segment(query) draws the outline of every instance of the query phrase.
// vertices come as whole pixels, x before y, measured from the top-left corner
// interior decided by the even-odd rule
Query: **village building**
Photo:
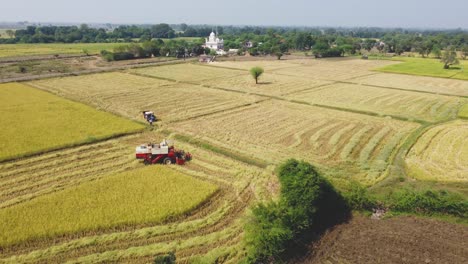
[[[223,39],[219,39],[214,32],[211,32],[209,38],[205,38],[205,43],[204,47],[209,48],[212,50],[215,50],[217,53],[218,54],[222,55],[226,53],[224,50],[224,41]]]

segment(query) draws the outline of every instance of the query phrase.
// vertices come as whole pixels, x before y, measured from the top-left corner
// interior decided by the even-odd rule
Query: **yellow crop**
[[[143,223],[155,223],[186,212],[192,209],[205,200],[217,190],[216,186],[187,176],[168,167],[158,166],[150,166],[144,168],[111,175],[100,180],[90,182],[71,188],[35,199],[24,203],[0,210],[0,246],[8,245],[35,238],[47,237],[84,231],[89,231],[123,225],[135,225]]]
[[[90,142],[122,134],[132,133],[141,130],[144,126],[104,112],[98,111],[88,106],[66,100],[45,92],[21,84],[9,83],[0,85],[0,110],[1,114],[0,125],[0,160],[8,159],[73,145]]]

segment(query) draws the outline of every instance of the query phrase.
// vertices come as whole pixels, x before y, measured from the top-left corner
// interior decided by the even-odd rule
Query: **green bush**
[[[396,211],[413,213],[426,214],[430,215],[435,213],[446,214],[464,218],[468,218],[468,201],[459,195],[445,191],[439,191],[429,190],[417,191],[409,189],[404,189],[390,194],[390,208]]]
[[[286,214],[284,208],[277,203],[272,202],[267,204],[257,204],[252,210],[253,215],[249,220],[245,227],[245,241],[248,246],[247,249],[247,261],[250,263],[254,263],[260,260],[265,260],[272,257],[275,258],[279,256],[286,248],[289,241],[294,237],[292,228],[285,223]]]
[[[172,252],[169,253],[164,255],[162,255],[156,256],[153,263],[156,264],[172,264],[176,263],[176,257],[174,253]]]
[[[347,203],[353,210],[364,211],[369,211],[377,206],[377,202],[375,198],[370,195],[365,187],[356,182],[351,182],[349,189],[343,194],[345,199]]]
[[[253,263],[278,261],[285,252],[299,243],[304,243],[312,235],[323,232],[327,228],[341,221],[349,216],[349,210],[343,198],[326,179],[321,176],[312,165],[292,159],[280,166],[277,172],[281,186],[279,201],[256,205],[252,210],[252,214],[245,228],[245,240],[247,251],[247,263]]]

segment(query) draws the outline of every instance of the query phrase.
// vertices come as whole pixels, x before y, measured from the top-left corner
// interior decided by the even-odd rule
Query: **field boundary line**
[[[408,89],[393,87],[376,85],[357,83],[358,82],[343,81],[335,81],[338,83],[347,84],[358,85],[375,88],[380,88],[387,89],[404,91],[411,92],[415,92],[428,94],[439,95],[447,96],[464,98],[468,98],[468,96],[451,94],[443,93],[439,93],[427,91],[417,90],[412,89]]]
[[[251,106],[256,104],[261,103],[265,101],[270,100],[270,98],[265,98],[265,99],[254,102],[236,106],[224,109],[218,110],[213,112],[205,113],[198,115],[186,118],[178,119],[166,122],[169,123],[175,123],[187,121],[199,118],[225,112],[229,111],[246,107]]]
[[[191,144],[206,150],[211,151],[224,156],[238,161],[243,163],[265,169],[269,164],[263,160],[253,157],[249,157],[244,155],[240,153],[234,152],[228,149],[214,145],[205,141],[201,139],[197,139],[185,134],[177,133],[179,132],[174,132],[170,130],[165,129],[159,132],[167,136],[172,135],[175,140],[179,140],[186,143]]]
[[[145,63],[146,64],[127,65],[111,67],[107,67],[94,69],[90,69],[81,71],[76,71],[64,73],[59,73],[31,76],[11,78],[4,79],[0,79],[0,83],[19,82],[26,82],[30,81],[47,79],[65,77],[79,76],[86,75],[103,73],[110,72],[116,72],[136,68],[154,67],[170,65],[174,64],[178,64],[189,63],[185,61],[174,59],[176,60],[169,60],[157,62]]]
[[[306,91],[313,90],[320,88],[322,88],[328,86],[337,84],[337,81],[333,81],[332,83],[324,84],[322,84],[315,86],[291,92],[280,95],[282,96],[286,96],[295,94]]]
[[[49,153],[75,147],[90,145],[114,139],[117,139],[122,137],[129,136],[137,134],[142,133],[145,128],[142,128],[141,130],[134,132],[129,132],[119,133],[98,139],[92,140],[88,140],[88,139],[76,143],[68,144],[54,148],[49,149],[36,152],[22,155],[17,157],[8,158],[0,160],[0,164],[3,164],[7,162],[17,161]]]
[[[443,76],[439,76],[424,74],[415,74],[404,72],[398,72],[386,70],[382,70],[381,68],[376,68],[371,70],[379,73],[401,74],[404,75],[413,76],[428,77],[433,78],[437,78],[453,80],[457,80],[466,81],[466,79],[454,78],[452,78],[461,72],[459,72],[453,75],[445,77]],[[404,64],[407,61],[403,61]]]
[[[383,118],[390,117],[393,119],[396,119],[402,121],[409,122],[413,122],[423,124],[432,124],[432,123],[424,120],[418,119],[408,118],[400,116],[394,115],[380,114],[375,112],[365,111],[355,109],[345,108],[333,106],[319,104],[315,104],[297,100],[290,100],[284,99],[282,100],[287,101],[293,103],[324,108],[340,111],[349,112],[377,117]]]

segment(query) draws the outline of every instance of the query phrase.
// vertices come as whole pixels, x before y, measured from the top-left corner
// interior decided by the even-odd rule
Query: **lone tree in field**
[[[451,65],[455,65],[459,64],[457,57],[456,49],[453,47],[448,47],[444,53],[443,54],[441,60],[444,64],[444,69],[449,69]]]
[[[463,60],[465,60],[468,56],[468,45],[466,44],[462,47],[461,51],[461,55]]]
[[[258,67],[254,67],[250,69],[250,72],[253,78],[255,79],[257,85],[258,83],[258,79],[264,72],[263,68],[256,66]]]

